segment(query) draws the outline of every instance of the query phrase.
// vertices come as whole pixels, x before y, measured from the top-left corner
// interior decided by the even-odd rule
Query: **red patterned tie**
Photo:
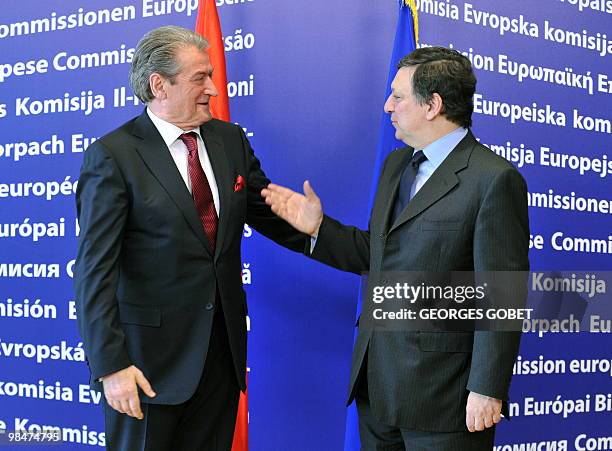
[[[192,187],[192,196],[205,233],[209,240],[213,253],[215,249],[218,218],[215,208],[211,189],[207,178],[200,163],[198,152],[197,134],[193,132],[180,135],[179,139],[181,139],[187,148],[188,152],[188,171]]]

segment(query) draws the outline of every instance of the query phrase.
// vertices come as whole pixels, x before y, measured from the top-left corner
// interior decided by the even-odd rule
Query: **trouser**
[[[462,432],[432,432],[407,429],[386,425],[377,420],[372,413],[369,399],[367,383],[367,365],[365,361],[360,373],[356,394],[356,398],[359,420],[359,431],[362,451],[492,451],[494,442],[495,427],[472,433],[468,431]]]
[[[104,401],[107,450],[114,451],[230,451],[232,443],[239,396],[239,387],[237,382],[224,319],[220,308],[215,314],[209,347],[204,368],[197,388],[192,397],[182,404],[172,405],[141,404],[144,420],[139,420],[117,412]]]

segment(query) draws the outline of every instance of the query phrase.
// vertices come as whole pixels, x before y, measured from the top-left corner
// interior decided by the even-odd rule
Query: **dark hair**
[[[473,99],[476,86],[476,79],[470,62],[467,58],[456,51],[442,47],[428,47],[415,50],[401,59],[397,66],[398,70],[405,67],[416,67],[412,79],[412,89],[415,100],[421,104],[430,102],[434,93],[438,93],[442,99],[443,103],[442,114],[450,121],[466,128],[472,125]]]

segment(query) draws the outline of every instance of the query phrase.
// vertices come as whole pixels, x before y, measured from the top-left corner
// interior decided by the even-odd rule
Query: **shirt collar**
[[[437,168],[457,145],[467,134],[468,130],[462,127],[458,127],[458,128],[445,135],[427,146],[423,150],[423,152],[429,161]]]
[[[159,132],[161,136],[168,148],[178,139],[181,134],[193,132],[202,138],[201,133],[199,128],[195,128],[191,130],[186,131],[180,128],[175,125],[160,118],[152,112],[148,106],[146,110],[149,117]]]

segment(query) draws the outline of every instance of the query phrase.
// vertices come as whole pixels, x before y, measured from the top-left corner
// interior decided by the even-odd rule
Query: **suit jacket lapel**
[[[136,120],[132,134],[142,140],[137,146],[137,150],[146,165],[180,210],[191,228],[201,242],[208,253],[213,255],[191,196],[164,141],[145,111]]]
[[[398,154],[394,160],[389,162],[390,166],[388,169],[388,183],[381,183],[380,188],[380,197],[382,204],[382,216],[383,220],[382,229],[385,232],[389,230],[393,210],[397,196],[397,192],[399,188],[400,180],[404,169],[412,156],[414,149],[407,147],[396,151]]]
[[[213,120],[204,124],[200,127],[202,135],[213,170],[218,189],[220,202],[219,217],[215,250],[215,257],[218,257],[228,228],[231,209],[231,197],[233,186],[233,181],[229,166],[228,159],[223,147],[223,143],[221,138],[215,129]]]
[[[459,183],[456,173],[467,167],[469,158],[475,141],[475,139],[470,131],[459,143],[435,171],[427,181],[408,204],[405,209],[399,216],[388,232],[391,232],[402,224],[418,215],[445,195]]]

